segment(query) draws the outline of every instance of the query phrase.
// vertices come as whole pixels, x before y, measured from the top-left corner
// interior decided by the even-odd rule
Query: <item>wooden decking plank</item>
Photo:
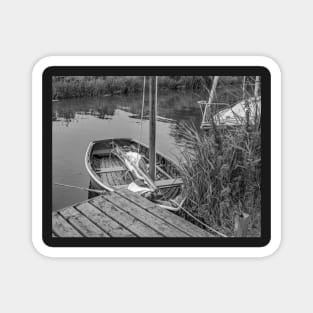
[[[86,202],[76,206],[76,209],[81,213],[86,216],[94,223],[105,232],[108,234],[113,237],[135,237],[133,234],[116,222],[111,218],[105,214],[100,210],[88,202]]]
[[[124,196],[141,207],[145,209],[151,213],[166,221],[176,227],[192,236],[197,237],[212,237],[212,235],[204,230],[193,224],[181,217],[157,206],[156,204],[141,196],[126,189],[122,189],[115,192],[123,196]]]
[[[154,203],[126,189],[122,189],[111,193],[78,203],[74,206],[68,207],[52,214],[52,237],[59,237],[136,237],[201,237],[214,237],[204,230],[169,211],[160,207]]]
[[[161,207],[155,206],[156,207],[151,207],[146,209],[146,210],[173,225],[177,228],[193,237],[213,237],[211,234],[202,229],[181,217],[174,214]]]
[[[126,188],[121,188],[117,190],[116,189],[116,193],[125,198],[128,199],[135,204],[137,204],[141,206],[139,207],[145,208],[154,207],[155,205],[156,204],[147,199],[141,196],[140,195],[129,190],[125,187]]]
[[[167,237],[188,237],[187,234],[179,230],[170,224],[163,220],[150,213],[122,196],[115,192],[107,195],[101,196],[113,203],[121,209],[141,221],[155,230],[160,233]]]
[[[52,229],[55,234],[60,237],[82,237],[82,235],[75,229],[60,215],[56,212],[55,211],[52,215]]]
[[[210,237],[211,235],[197,226],[174,214],[166,210],[159,207],[154,203],[141,196],[126,189],[122,189],[117,191],[116,192],[125,197],[129,199],[144,209],[164,220],[188,234],[194,237]]]
[[[86,217],[73,207],[68,207],[58,212],[68,221],[68,222],[81,232],[84,236],[89,237],[109,237],[109,235],[107,234],[92,222]]]
[[[100,196],[93,199],[89,201],[100,210],[109,216],[116,221],[117,221],[130,231],[139,237],[162,237],[162,235],[157,232],[146,225],[132,216],[120,209],[116,207],[105,199]]]

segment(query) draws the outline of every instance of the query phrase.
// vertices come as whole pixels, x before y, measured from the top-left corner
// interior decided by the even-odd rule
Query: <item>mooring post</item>
[[[250,217],[250,215],[246,213],[242,212],[243,213],[236,213],[235,217],[234,218],[234,237],[246,237],[247,235]]]
[[[260,83],[260,76],[256,76],[255,80],[255,84],[254,95],[256,101],[258,96],[259,95]]]
[[[156,76],[149,76],[149,96],[150,118],[149,139],[149,173],[152,180],[155,181],[155,174],[156,152],[156,116],[157,94],[157,81]]]

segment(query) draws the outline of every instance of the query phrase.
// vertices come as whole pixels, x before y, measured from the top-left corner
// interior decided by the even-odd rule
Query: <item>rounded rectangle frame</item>
[[[71,56],[59,57],[47,57],[38,61],[33,70],[32,95],[33,100],[32,115],[32,203],[32,237],[34,246],[41,254],[52,257],[260,257],[272,254],[279,246],[281,238],[281,76],[279,68],[274,61],[266,57],[238,56],[142,56],[127,56],[85,57]],[[122,244],[114,243],[104,245],[99,242],[94,244],[97,238],[89,240],[82,245],[74,241],[70,244],[51,244],[46,235],[47,231],[46,227],[47,221],[43,208],[43,183],[45,175],[43,169],[43,129],[44,117],[42,107],[44,101],[43,84],[43,78],[50,70],[54,71],[63,68],[94,69],[98,67],[114,67],[153,68],[180,67],[199,68],[203,67],[220,68],[225,68],[225,75],[227,75],[227,68],[264,68],[269,74],[268,94],[270,106],[269,115],[271,121],[269,129],[270,140],[268,149],[270,160],[267,168],[270,172],[270,186],[267,195],[269,202],[266,237],[262,233],[263,240],[254,245],[242,238],[230,238],[229,244],[218,241],[209,245],[184,245],[185,239],[179,238],[176,244],[159,244],[151,246],[147,244],[127,245],[127,240]],[[263,131],[262,127],[262,151],[263,149]],[[263,207],[263,194],[262,190],[262,209]]]

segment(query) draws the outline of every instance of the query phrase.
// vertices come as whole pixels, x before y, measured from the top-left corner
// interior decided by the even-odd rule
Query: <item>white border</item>
[[[51,56],[39,60],[33,68],[32,77],[32,238],[33,244],[39,253],[51,257],[159,257],[203,257],[262,257],[271,255],[278,249],[281,239],[281,73],[277,64],[271,58],[256,56]],[[264,66],[270,71],[271,75],[271,165],[272,170],[271,175],[271,240],[269,244],[260,248],[241,248],[237,247],[229,248],[218,248],[214,247],[196,248],[141,248],[133,247],[129,248],[85,247],[66,248],[62,247],[49,247],[42,240],[42,115],[42,75],[45,69],[51,66]]]

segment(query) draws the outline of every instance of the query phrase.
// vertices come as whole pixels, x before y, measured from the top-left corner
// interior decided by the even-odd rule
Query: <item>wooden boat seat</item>
[[[97,175],[98,174],[100,173],[104,173],[115,172],[122,171],[126,170],[125,167],[121,167],[120,166],[116,167],[110,167],[96,170]]]
[[[167,179],[163,180],[155,181],[155,185],[160,188],[165,188],[169,187],[178,186],[183,184],[183,182],[181,178],[175,178],[171,179]]]
[[[181,178],[175,178],[173,179],[168,179],[155,181],[155,185],[159,188],[163,188],[174,187],[180,186],[184,183],[183,182]],[[118,185],[114,187],[118,189],[128,188],[128,185]]]
[[[93,150],[92,153],[93,156],[102,157],[110,154],[112,150],[113,149],[96,149],[98,150]]]

